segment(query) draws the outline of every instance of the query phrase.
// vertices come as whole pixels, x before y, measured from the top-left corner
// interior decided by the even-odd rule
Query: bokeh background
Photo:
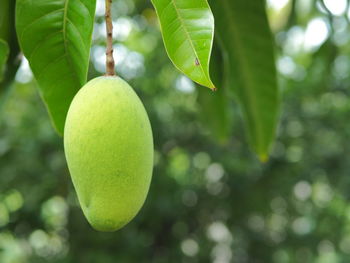
[[[350,102],[349,98],[350,70],[350,17],[349,0],[267,0],[269,16],[276,42],[277,65],[283,100],[278,136],[268,163],[262,165],[249,149],[239,109],[234,101],[229,105],[231,133],[225,143],[215,137],[205,115],[208,111],[198,98],[199,88],[177,71],[166,56],[155,13],[148,0],[114,0],[115,46],[116,69],[119,75],[129,81],[143,101],[152,123],[155,146],[155,163],[153,180],[146,203],[137,217],[123,229],[114,233],[100,233],[90,228],[81,211],[68,172],[63,150],[62,139],[55,133],[39,95],[27,62],[23,61],[6,104],[2,108],[0,126],[0,263],[81,263],[150,262],[159,263],[186,262],[243,263],[247,262],[264,263],[310,262],[325,263],[350,262]],[[89,79],[104,73],[104,2],[99,0],[91,56]]]

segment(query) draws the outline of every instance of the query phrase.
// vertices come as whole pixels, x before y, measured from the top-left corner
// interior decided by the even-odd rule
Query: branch
[[[115,76],[115,64],[113,56],[113,26],[111,14],[111,10],[112,0],[105,0],[105,14],[106,26],[107,38],[106,59],[106,75],[109,76]]]

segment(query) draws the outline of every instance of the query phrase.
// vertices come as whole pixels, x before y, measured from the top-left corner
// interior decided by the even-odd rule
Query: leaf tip
[[[210,91],[216,92],[217,90],[217,88],[213,85],[215,84],[210,84],[208,87],[212,90]]]
[[[263,163],[267,163],[269,159],[269,156],[268,155],[264,153],[265,154],[260,154],[259,157],[260,162]]]

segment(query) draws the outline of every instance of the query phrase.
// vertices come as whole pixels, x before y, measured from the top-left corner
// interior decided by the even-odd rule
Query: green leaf
[[[177,68],[191,79],[199,84],[210,88],[215,89],[214,85],[210,79],[209,70],[209,65],[210,55],[213,43],[214,29],[214,21],[212,13],[206,0],[151,0],[156,10],[160,22],[161,30],[165,46],[169,57]]]
[[[229,63],[229,75],[230,87],[234,90],[242,109],[248,131],[250,143],[261,159],[266,161],[271,143],[274,139],[278,116],[280,101],[277,82],[273,40],[269,27],[264,4],[264,0],[249,1],[245,0],[210,0],[211,7],[213,11],[216,23],[216,30],[220,43],[225,50]]]
[[[12,0],[1,0],[0,3],[0,39],[3,39],[7,41],[9,33],[9,19],[10,15],[11,15],[9,11],[10,5],[10,1]],[[12,2],[14,2],[13,0]]]
[[[19,42],[22,50],[29,62],[34,75],[39,85],[41,95],[45,102],[54,124],[58,132],[63,134],[63,130],[66,116],[69,106],[74,96],[81,87],[86,83],[93,26],[96,0],[17,0],[16,15],[16,25]]]
[[[0,81],[2,81],[6,63],[8,58],[9,53],[9,49],[8,45],[6,41],[2,39],[0,39]]]
[[[2,68],[0,72],[3,74],[3,78],[0,78],[0,108],[6,100],[7,95],[10,87],[13,82],[15,76],[21,60],[19,54],[19,48],[16,34],[15,29],[15,8],[16,0],[0,0],[0,39],[6,42],[9,49],[7,57],[5,64],[2,64]]]
[[[217,92],[213,92],[207,89],[198,89],[198,100],[200,117],[204,125],[206,125],[219,143],[223,144],[227,143],[231,134],[233,123],[232,114],[232,110],[230,106],[230,100],[228,92],[227,74],[225,74],[227,60],[226,62],[218,45],[214,45],[210,63],[211,73],[212,80],[217,88]]]

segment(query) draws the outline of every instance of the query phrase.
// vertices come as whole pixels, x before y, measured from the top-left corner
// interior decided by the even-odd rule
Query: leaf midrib
[[[67,34],[67,25],[69,21],[68,14],[68,8],[70,1],[71,0],[66,0],[64,7],[63,24],[63,36],[64,46],[67,62],[69,65],[72,71],[74,72],[75,78],[73,78],[75,82],[77,82],[79,88],[80,84],[78,80],[79,77],[73,66],[73,64],[70,58],[68,50],[67,41],[68,43]]]
[[[254,103],[248,103],[248,107],[249,107],[251,111],[256,124],[257,137],[259,141],[258,144],[258,149],[262,146],[259,144],[263,142],[263,138],[261,125],[259,120],[257,108],[253,106],[257,101],[256,97],[252,91],[253,85],[250,80],[251,73],[247,64],[240,50],[243,50],[242,44],[239,39],[240,39],[240,34],[239,29],[235,27],[236,23],[235,19],[228,12],[228,10],[231,10],[231,6],[228,4],[227,0],[223,0],[224,9],[224,13],[226,13],[226,16],[231,23],[228,24],[232,25],[228,27],[231,32],[235,36],[233,40],[237,46],[238,52],[236,52],[237,57],[240,62],[239,64],[246,83],[246,89],[242,89],[243,91],[250,99]]]
[[[74,68],[73,63],[70,58],[67,43],[68,43],[67,30],[67,25],[70,20],[68,17],[68,11],[70,0],[66,0],[64,5],[63,8],[60,8],[45,14],[44,15],[37,18],[27,25],[23,30],[21,34],[21,39],[23,39],[23,36],[26,30],[34,23],[40,19],[51,14],[58,12],[63,11],[63,20],[62,22],[63,26],[62,31],[58,31],[54,33],[55,34],[61,32],[62,32],[63,38],[64,54],[60,56],[57,60],[63,58],[61,57],[66,57],[67,64],[68,64],[71,69],[74,76],[74,80],[78,85],[76,86],[80,86],[79,77],[79,75]],[[31,56],[33,55],[37,48],[36,46],[31,52]],[[80,33],[79,36],[82,40]],[[53,34],[50,34],[50,38]],[[72,21],[70,22],[74,25]],[[82,42],[84,44],[85,44],[83,40]],[[47,39],[46,37],[45,40]],[[48,63],[51,64],[53,63]],[[47,64],[46,67],[47,69]],[[42,75],[41,73],[40,76]]]
[[[189,40],[191,47],[196,57],[200,62],[199,65],[201,69],[201,70],[205,77],[207,81],[207,82],[210,86],[210,88],[213,88],[213,85],[211,81],[208,77],[206,72],[205,72],[200,59],[193,44],[192,40],[189,33],[186,28],[185,23],[181,15],[180,14],[179,9],[175,3],[174,0],[170,0],[170,1],[173,5],[180,21],[181,22],[181,26],[184,30],[186,35]]]

